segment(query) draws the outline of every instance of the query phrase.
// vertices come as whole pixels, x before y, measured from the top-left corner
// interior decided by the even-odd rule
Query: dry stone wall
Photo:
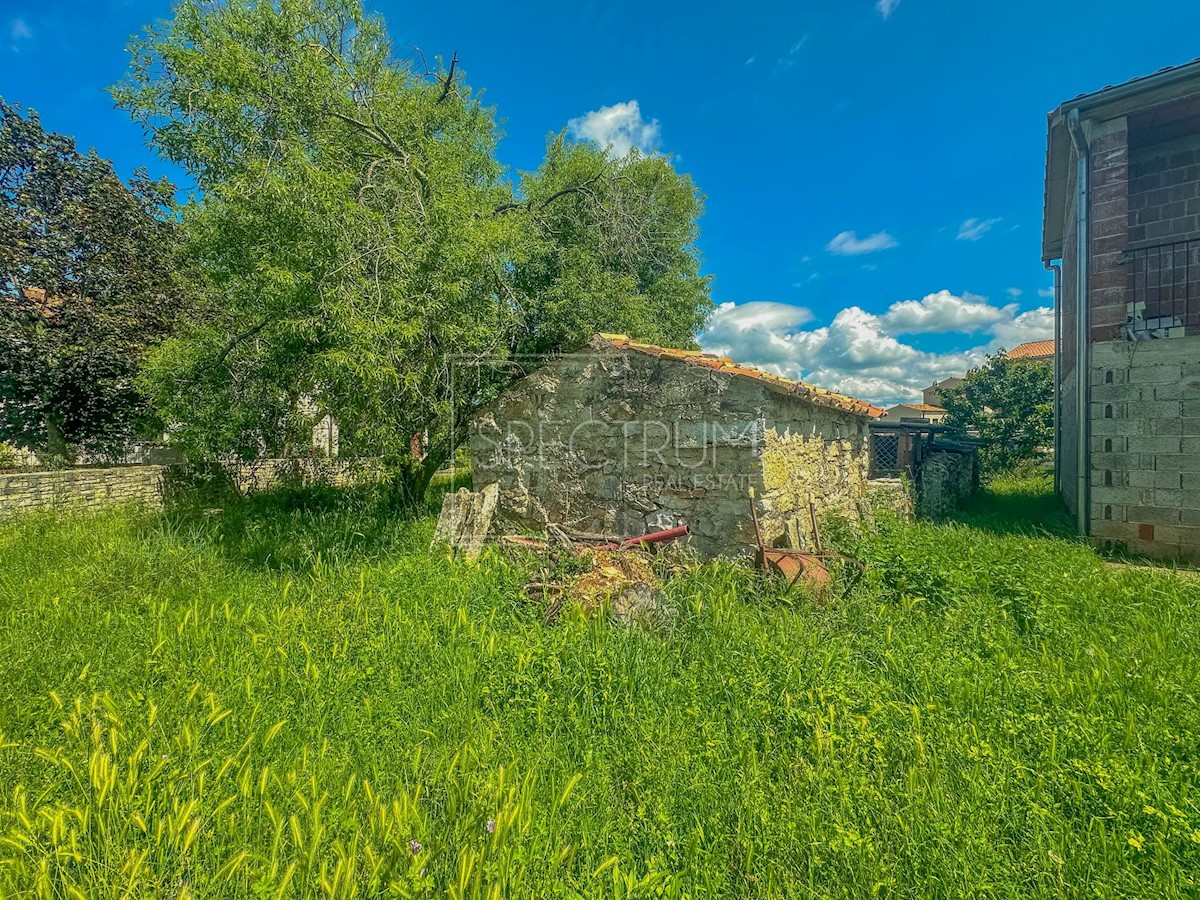
[[[374,483],[382,480],[384,473],[382,465],[377,459],[334,459],[298,457],[294,458],[267,458],[231,464],[229,470],[235,484],[242,494],[262,493],[284,485],[303,486],[318,484],[342,487]]]
[[[770,543],[806,542],[809,501],[821,511],[859,517],[865,505],[867,427],[863,417],[819,406],[781,392],[761,381],[633,351],[611,350],[563,357],[521,381],[475,418],[470,439],[474,489],[499,485],[498,521],[512,529],[542,530],[551,522],[574,530],[625,537],[686,523],[693,530],[692,546],[704,555],[739,555],[755,543],[748,496],[753,487],[766,537]]]
[[[979,470],[976,452],[941,451],[935,448],[922,460],[917,497],[917,513],[923,517],[938,518],[945,516],[957,509],[979,489]]]
[[[130,466],[109,468],[79,468],[75,469],[0,473],[0,516],[36,509],[95,508],[134,502],[157,508],[161,506],[164,466]]]

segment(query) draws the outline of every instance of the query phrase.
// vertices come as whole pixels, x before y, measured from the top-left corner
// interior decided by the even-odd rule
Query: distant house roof
[[[903,403],[891,408],[895,409],[901,408],[914,410],[926,413],[931,413],[938,414],[946,412],[945,408],[939,406],[921,403]]]
[[[618,348],[633,350],[660,358],[678,361],[732,375],[756,379],[768,388],[795,396],[813,404],[853,414],[877,418],[886,415],[884,410],[864,401],[814,386],[802,381],[789,379],[736,363],[732,359],[705,353],[701,351],[675,349],[634,341],[625,335],[600,333],[596,338]]]
[[[1043,243],[1042,256],[1046,262],[1061,257],[1064,231],[1064,220],[1069,179],[1070,138],[1066,126],[1067,115],[1073,110],[1079,110],[1081,117],[1106,120],[1175,101],[1200,93],[1200,58],[1180,65],[1161,69],[1151,74],[1134,78],[1122,83],[1110,85],[1091,93],[1082,94],[1065,102],[1048,114],[1048,127],[1044,205]]]
[[[940,388],[947,385],[953,386],[965,380],[959,376],[952,376],[941,381],[934,382],[929,388]]]
[[[1004,354],[1004,358],[1011,359],[1049,360],[1053,358],[1055,351],[1055,345],[1053,339],[1026,342],[1018,345]]]

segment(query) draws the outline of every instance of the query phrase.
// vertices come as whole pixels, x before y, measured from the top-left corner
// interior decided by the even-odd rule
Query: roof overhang
[[[1071,142],[1066,123],[1068,113],[1077,109],[1082,119],[1106,121],[1175,102],[1200,93],[1200,58],[1182,65],[1169,68],[1088,94],[1082,95],[1064,103],[1048,115],[1048,125],[1042,257],[1045,262],[1062,257],[1064,222],[1070,173]]]

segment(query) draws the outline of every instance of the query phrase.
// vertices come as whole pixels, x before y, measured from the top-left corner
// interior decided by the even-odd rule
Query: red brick
[[[1140,524],[1138,527],[1138,536],[1140,540],[1147,541],[1154,541],[1154,524]]]
[[[1092,231],[1092,236],[1096,238],[1111,237],[1125,233],[1128,226],[1127,214],[1120,215],[1101,220],[1093,220],[1091,227]]]
[[[1126,183],[1128,180],[1128,168],[1125,164],[1099,170],[1094,170],[1092,174],[1091,188],[1094,190],[1107,185],[1117,183]]]
[[[1127,245],[1127,234],[1123,230],[1121,233],[1093,239],[1091,243],[1092,247],[1092,258],[1095,259],[1106,254],[1122,255]]]

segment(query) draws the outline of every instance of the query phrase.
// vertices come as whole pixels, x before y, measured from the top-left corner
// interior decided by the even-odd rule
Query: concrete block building
[[[1095,543],[1156,557],[1200,560],[1200,64],[1199,60],[1068,100],[1048,116],[1043,262],[1056,271],[1056,482],[1081,531]]]
[[[779,546],[812,547],[811,502],[820,515],[834,513],[854,519],[867,512],[869,423],[884,411],[861,401],[737,364],[727,358],[639,343],[620,335],[598,335],[578,352],[555,359],[511,387],[473,419],[470,442],[474,490],[499,485],[497,516],[504,525],[518,530],[544,530],[550,523],[573,530],[627,537],[684,524],[692,528],[692,546],[704,556],[739,555],[755,543],[749,497],[752,488],[766,541]]]

